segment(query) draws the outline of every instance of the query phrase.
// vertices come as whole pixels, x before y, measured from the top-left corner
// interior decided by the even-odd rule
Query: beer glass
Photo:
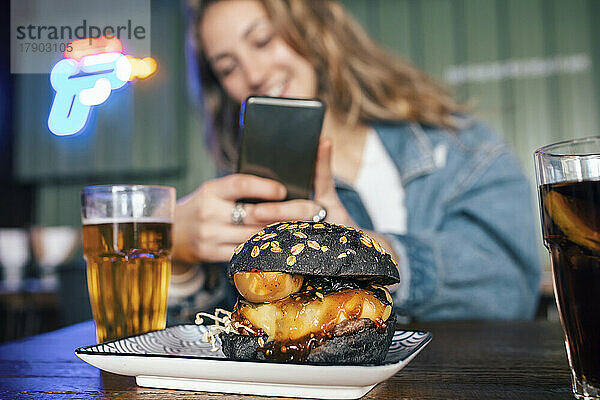
[[[566,339],[565,343],[570,366],[575,397],[586,399],[600,399],[600,137],[579,139],[553,144],[538,149],[534,154],[539,195],[543,237],[545,245],[549,251],[552,268],[555,297]]]
[[[132,335],[165,328],[166,322],[167,297],[171,268],[172,227],[176,197],[174,188],[162,186],[126,185],[105,185],[85,187],[81,194],[83,234],[83,250],[87,265],[87,282],[93,316],[95,322],[98,343]]]

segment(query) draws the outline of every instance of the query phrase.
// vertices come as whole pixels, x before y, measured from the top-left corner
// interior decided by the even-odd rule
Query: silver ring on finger
[[[325,220],[327,216],[327,209],[321,204],[317,202],[314,202],[318,205],[319,209],[316,214],[312,217],[313,222],[317,223]]]
[[[231,216],[231,222],[235,225],[242,225],[244,224],[244,220],[247,215],[247,213],[244,207],[243,203],[236,202],[233,207],[232,209]]]

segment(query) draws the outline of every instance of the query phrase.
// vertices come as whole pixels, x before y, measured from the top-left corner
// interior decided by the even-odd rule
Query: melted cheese
[[[345,320],[367,318],[373,321],[386,321],[391,311],[391,306],[386,306],[371,293],[363,289],[352,289],[327,295],[321,299],[307,299],[300,296],[290,296],[284,299],[273,303],[257,304],[239,303],[239,313],[255,327],[262,329],[269,337],[269,339],[278,342],[292,342],[312,334],[320,334],[331,331],[334,326]]]

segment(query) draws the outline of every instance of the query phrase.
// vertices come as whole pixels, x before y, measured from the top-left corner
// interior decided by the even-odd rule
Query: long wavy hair
[[[339,119],[351,125],[366,124],[376,121],[412,121],[453,129],[456,125],[455,113],[464,110],[441,85],[408,62],[393,56],[372,40],[357,21],[336,0],[257,0],[263,5],[275,30],[287,43],[293,49],[312,64],[318,77],[318,97],[324,100],[329,110]],[[202,50],[199,29],[206,8],[212,3],[225,0],[197,0],[193,6],[195,13],[194,21],[191,25],[190,36],[196,54],[197,72],[200,76],[203,104],[208,119],[207,134],[208,144],[220,168],[231,170],[237,159],[238,118],[240,105],[229,97],[220,84]]]

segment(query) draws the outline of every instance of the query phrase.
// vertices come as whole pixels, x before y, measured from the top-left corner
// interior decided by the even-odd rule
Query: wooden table
[[[379,385],[366,395],[364,399],[573,399],[561,328],[557,323],[544,321],[501,321],[497,322],[445,322],[413,324],[402,328],[426,330],[433,333],[433,340],[409,365],[393,377]],[[142,388],[137,386],[133,378],[102,372],[78,359],[73,352],[75,348],[94,343],[94,327],[92,322],[85,322],[59,330],[0,346],[0,399],[62,399],[66,398],[87,399],[107,398],[128,399],[265,399],[257,396],[243,396]]]

